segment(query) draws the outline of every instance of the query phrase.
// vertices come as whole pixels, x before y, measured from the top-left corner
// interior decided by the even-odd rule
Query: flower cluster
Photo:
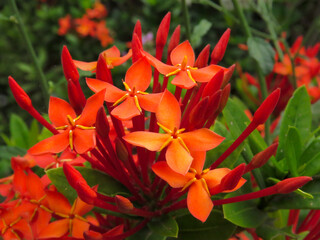
[[[209,45],[196,57],[189,41],[180,42],[180,26],[175,29],[168,44],[166,64],[162,60],[169,31],[171,14],[169,12],[160,23],[156,38],[156,57],[151,55],[143,49],[141,38],[142,32],[139,20],[133,32],[132,49],[127,55],[121,57],[118,49],[113,47],[101,53],[97,61],[87,63],[73,59],[65,46],[62,51],[62,65],[68,85],[69,102],[55,97],[50,97],[49,108],[49,122],[34,109],[31,100],[13,78],[9,76],[9,84],[17,103],[54,134],[30,148],[26,157],[13,160],[14,175],[1,180],[1,194],[7,198],[0,206],[2,222],[0,226],[0,230],[5,239],[38,239],[72,237],[90,239],[122,239],[132,235],[146,226],[151,220],[184,208],[188,209],[191,215],[205,223],[214,206],[248,200],[280,193],[290,193],[310,181],[311,177],[297,177],[283,180],[272,186],[253,192],[230,198],[223,198],[212,200],[212,196],[237,190],[246,183],[245,174],[264,165],[275,152],[278,145],[272,145],[254,156],[249,164],[242,163],[233,169],[218,167],[258,126],[266,121],[276,106],[280,95],[279,89],[272,92],[256,111],[250,123],[242,133],[212,165],[204,169],[207,151],[215,148],[223,142],[224,138],[210,129],[226,104],[230,93],[229,81],[234,69],[234,65],[228,68],[217,65],[224,55],[230,34],[229,28],[223,35],[210,55]],[[72,204],[58,191],[66,191],[64,187],[58,185],[54,175],[62,167],[65,177],[72,188],[76,190],[78,197]],[[110,70],[131,58],[132,62],[122,81],[123,86],[120,90],[115,84]],[[95,94],[86,99],[79,83],[79,74],[77,68],[96,72],[96,78],[87,78],[86,83]],[[106,183],[102,181],[92,183],[89,176],[83,173],[88,171],[104,177],[112,184],[111,189],[119,186],[119,190],[104,190]],[[29,169],[35,164],[48,170],[41,179]],[[93,207],[108,210],[108,216],[101,213]],[[176,87],[172,94],[166,87],[170,84]],[[88,211],[93,211],[95,215],[84,216]],[[123,215],[137,217],[127,220]]]
[[[110,35],[110,31],[106,26],[106,21],[102,20],[107,16],[107,9],[103,4],[99,2],[95,2],[93,9],[87,9],[85,14],[80,18],[72,19],[71,15],[69,14],[64,17],[59,19],[59,25],[58,34],[62,36],[65,35],[72,30],[76,31],[77,34],[82,37],[86,37],[89,36],[93,38],[97,38],[100,42],[101,46],[105,47],[112,43],[113,43],[113,39]]]

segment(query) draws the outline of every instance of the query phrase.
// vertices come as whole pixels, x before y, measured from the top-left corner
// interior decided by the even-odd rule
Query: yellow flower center
[[[199,68],[195,67],[192,67],[187,65],[187,56],[184,56],[182,63],[180,64],[174,65],[179,68],[165,75],[166,77],[170,77],[170,76],[178,74],[182,70],[187,72],[188,77],[195,83],[196,83],[196,82],[192,76],[190,70],[195,70]]]

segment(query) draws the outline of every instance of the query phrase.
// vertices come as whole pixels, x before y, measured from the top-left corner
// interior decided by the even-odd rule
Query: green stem
[[[240,22],[244,30],[247,37],[247,38],[252,37],[252,34],[250,28],[246,19],[243,12],[241,7],[238,2],[238,0],[232,0],[235,10],[240,20]]]
[[[40,76],[40,86],[42,90],[43,97],[45,101],[45,103],[47,103],[49,98],[48,85],[44,74],[41,68],[36,55],[25,27],[16,4],[15,0],[10,0],[11,5],[15,15],[17,22],[18,25],[23,38],[26,43],[28,52],[31,56],[39,76]]]
[[[186,32],[187,38],[190,42],[191,40],[191,33],[190,22],[188,9],[186,4],[186,0],[181,0],[183,14],[185,25]]]

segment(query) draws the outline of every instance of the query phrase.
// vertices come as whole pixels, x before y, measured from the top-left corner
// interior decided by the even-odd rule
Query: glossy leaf
[[[206,239],[223,240],[227,239],[235,232],[236,226],[231,223],[224,218],[222,213],[219,209],[214,208],[205,223],[203,223],[190,215],[186,215],[182,217],[178,217],[177,220],[179,227],[179,232],[178,239],[188,240],[201,239]]]
[[[203,37],[208,32],[212,25],[213,24],[205,19],[203,19],[194,27],[192,36],[191,41],[194,48],[198,47],[201,43],[201,41]]]
[[[304,86],[297,89],[288,103],[283,115],[281,124],[280,129],[279,140],[279,144],[276,157],[277,161],[279,161],[285,157],[284,152],[285,144],[287,136],[289,126],[296,127],[300,134],[302,143],[307,139],[310,134],[311,120],[312,118],[310,104],[310,98],[305,87]]]
[[[248,48],[250,56],[257,61],[260,67],[265,75],[269,73],[273,70],[274,62],[274,58],[275,52],[270,44],[271,43],[266,42],[264,39],[256,37],[249,37],[247,41]]]
[[[298,169],[298,160],[300,156],[301,152],[302,146],[300,135],[297,129],[297,128],[289,126],[289,127],[285,144],[284,148],[286,161],[289,170],[292,176],[295,177],[299,176],[297,169]]]
[[[129,195],[128,191],[123,185],[106,174],[100,171],[93,169],[85,167],[75,167],[81,174],[86,180],[88,184],[92,187],[98,184],[98,192],[109,196],[113,196],[119,194],[124,195],[122,194]],[[70,202],[73,202],[77,196],[76,192],[69,184],[65,176],[62,168],[54,168],[56,169],[51,169],[46,172],[48,176],[52,182],[61,193],[68,198]]]
[[[151,230],[147,227],[144,228],[133,235],[127,238],[129,240],[160,240],[164,240],[168,238],[164,236],[156,233]]]
[[[155,233],[162,236],[171,237],[177,237],[178,235],[179,228],[177,222],[170,216],[162,216],[164,217],[154,219],[148,224],[149,228]]]
[[[20,117],[14,114],[12,114],[10,118],[10,132],[12,140],[15,146],[27,149],[29,146],[30,148],[28,141],[28,127]]]
[[[279,239],[280,236],[285,237],[283,236],[288,236],[294,239],[300,239],[298,234],[293,234],[290,226],[280,229],[268,224],[264,224],[256,229],[256,233],[265,240],[272,240]],[[301,239],[303,239],[302,237]]]

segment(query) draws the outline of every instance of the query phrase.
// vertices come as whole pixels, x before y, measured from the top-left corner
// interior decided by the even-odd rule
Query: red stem
[[[46,119],[44,119],[42,115],[32,106],[28,111],[30,115],[36,119],[39,123],[45,127],[54,134],[59,134],[59,131],[54,128]]]

